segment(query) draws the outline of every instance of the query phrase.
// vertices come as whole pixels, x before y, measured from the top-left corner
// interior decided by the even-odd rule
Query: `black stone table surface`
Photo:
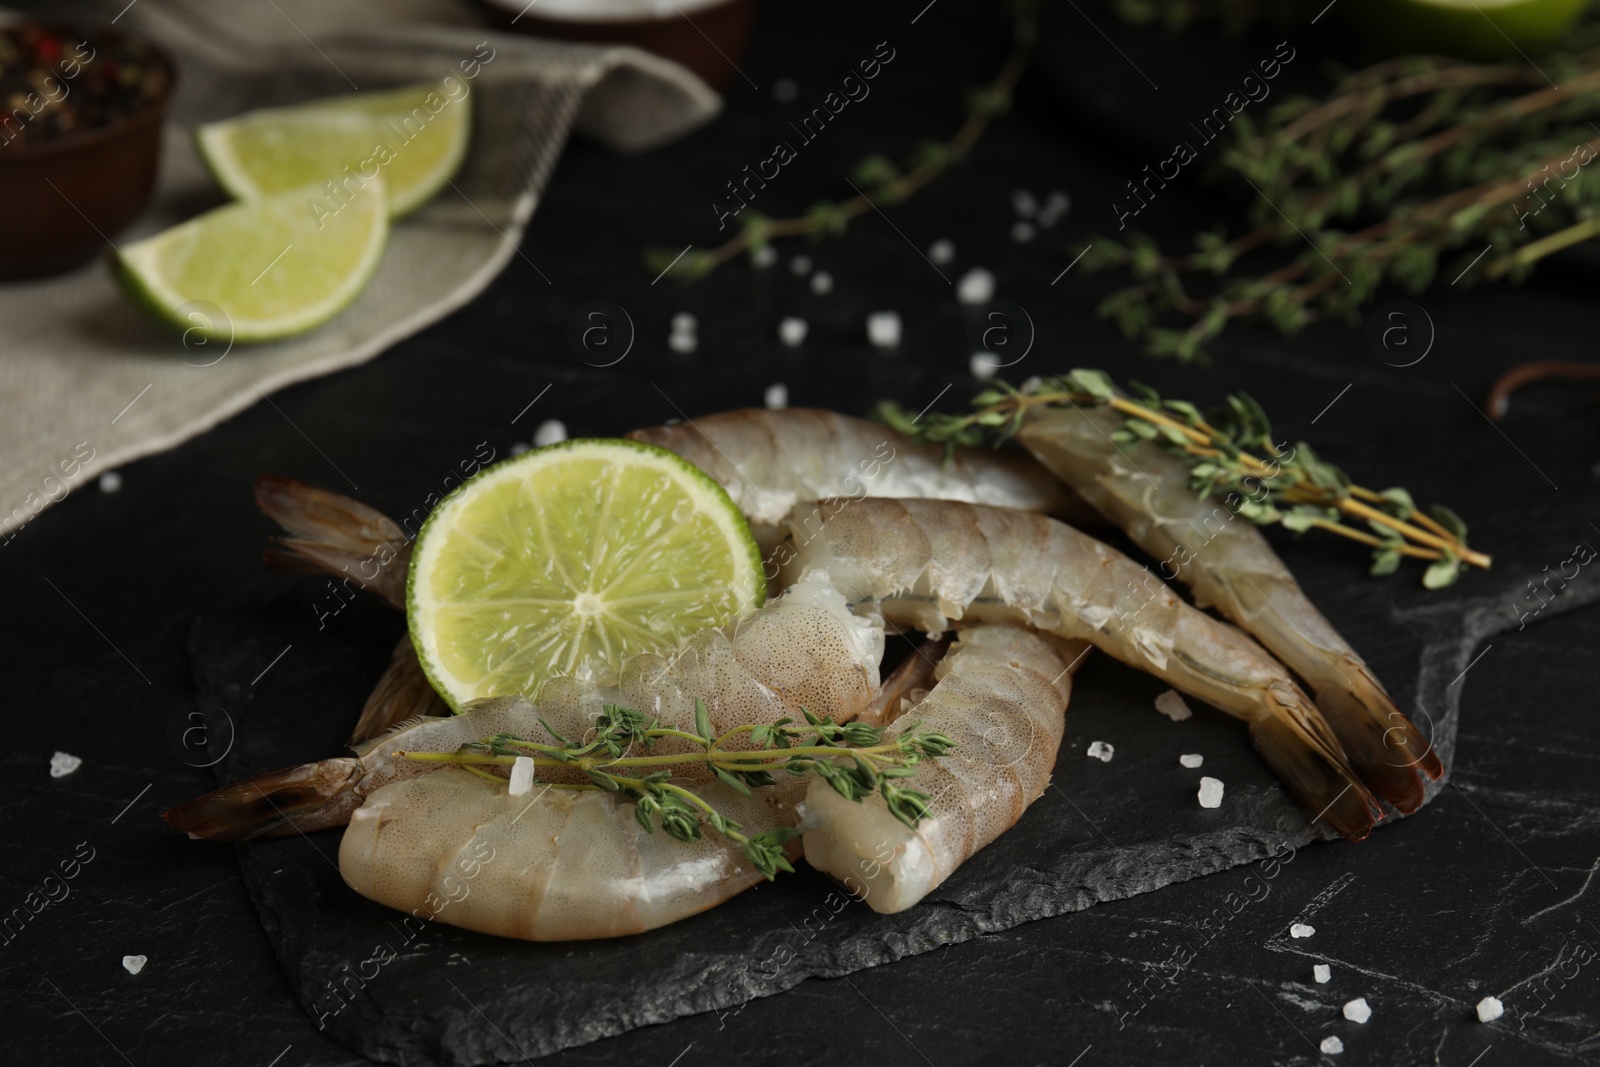
[[[177,739],[209,670],[262,644],[258,676],[235,679],[283,710],[289,679],[315,684],[306,709],[357,702],[385,661],[399,622],[367,604],[315,626],[315,580],[263,570],[258,559],[270,526],[251,504],[251,480],[265,470],[316,481],[404,514],[485,441],[503,455],[547,418],[587,436],[761,401],[769,384],[785,383],[791,403],[862,412],[881,396],[952,411],[973,391],[967,318],[950,282],[975,265],[995,272],[999,295],[1028,311],[1038,335],[1013,377],[1096,365],[1203,403],[1244,388],[1260,398],[1286,436],[1305,437],[1367,484],[1399,484],[1458,509],[1497,564],[1438,594],[1421,591],[1415,573],[1368,579],[1362,554],[1319,539],[1273,539],[1311,593],[1406,703],[1438,691],[1451,774],[1424,809],[1358,843],[1304,843],[1261,895],[1243,888],[1254,866],[1188,871],[1174,884],[1030,922],[1025,909],[940,948],[921,943],[893,962],[790,983],[782,992],[538,1055],[540,1064],[875,1063],[1166,1064],[1181,1063],[1562,1064],[1600,1061],[1600,766],[1594,687],[1600,675],[1600,582],[1587,567],[1521,629],[1527,587],[1600,538],[1600,432],[1589,392],[1549,387],[1521,395],[1499,429],[1477,410],[1489,381],[1519,360],[1589,358],[1599,322],[1590,267],[1558,260],[1523,290],[1439,287],[1420,298],[1438,334],[1425,360],[1403,369],[1375,357],[1358,326],[1317,325],[1295,339],[1239,328],[1215,345],[1211,371],[1145,360],[1092,312],[1111,280],[1067,271],[1073,245],[1116,227],[1110,201],[1140,166],[1145,131],[1118,130],[1105,104],[1074,108],[1063,78],[1031,81],[965,167],[816,247],[789,244],[765,271],[738,262],[685,290],[642,269],[642,246],[714,245],[724,183],[768,156],[790,120],[886,43],[895,55],[874,82],[761,191],[753,209],[780,216],[849,192],[842,177],[866,154],[900,156],[952,127],[966,91],[1001,62],[1008,32],[987,5],[920,1],[879,10],[843,3],[764,6],[723,117],[689,140],[649,155],[622,159],[578,143],[565,154],[516,259],[478,300],[364,367],[286,390],[194,441],[123,469],[119,492],[86,486],[0,546],[6,744],[0,790],[7,844],[0,870],[0,934],[0,1063],[338,1065],[369,1062],[304,1011],[272,912],[256,908],[236,849],[188,842],[163,827],[158,812],[215,784]],[[1072,825],[1070,849],[1119,849],[1105,831],[1151,788],[1137,744],[1105,765],[1082,756],[1118,700],[1147,701],[1160,687],[1098,656],[1082,672],[1051,796],[1033,813]],[[623,360],[597,368],[568,346],[573,311],[596,299],[626,308],[637,335]],[[1163,60],[1153,86],[1109,72],[1139,123],[1181,118],[1209,80]],[[1138,221],[1175,242],[1239,205],[1186,176]],[[454,1007],[464,1047],[492,1061],[524,1062],[513,1020]],[[1109,71],[1139,50],[1137,36],[1087,4],[1073,46]],[[1011,237],[1013,189],[1071,194],[1072,211],[1028,244]],[[1205,708],[1191,724],[1170,723],[1139,710],[1160,728],[1206,730],[1219,759],[1250,773],[1244,734]],[[675,967],[646,966],[628,979],[632,993],[685,1003]],[[897,310],[905,327],[897,351],[873,350],[863,323],[876,310]],[[441,1007],[480,958],[436,952]],[[681,310],[698,318],[697,351],[670,350],[669,322]],[[1171,829],[1139,829],[1180,844],[1198,809],[1175,795]],[[789,266],[799,253],[833,276],[833,292],[818,295]],[[791,350],[775,341],[781,316],[807,318],[807,342]],[[611,1010],[564,1000],[576,1034]],[[316,866],[337,840],[327,835],[283,862]],[[956,261],[936,267],[921,254],[938,237],[955,242]],[[1486,994],[1505,1001],[1505,1017],[1483,1025],[1473,1007]],[[1339,1008],[1359,996],[1373,1008],[1365,1026],[1343,1019]],[[55,750],[83,757],[75,774],[49,777]],[[819,936],[860,938],[870,925],[855,916]],[[1030,870],[989,863],[984,876],[1027,879]],[[240,714],[240,751],[262,740]],[[138,976],[123,970],[123,955],[150,957]],[[1200,39],[1185,62],[1216,65]],[[1333,1034],[1346,1051],[1325,1057],[1316,1045]],[[1314,55],[1315,27],[1295,31]]]

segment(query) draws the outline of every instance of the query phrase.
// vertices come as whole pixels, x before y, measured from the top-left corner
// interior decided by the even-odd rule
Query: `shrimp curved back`
[[[709,415],[677,424],[634,430],[628,437],[667,448],[690,461],[721,484],[750,521],[764,550],[782,537],[777,525],[797,502],[832,497],[917,497],[958,500],[1030,510],[1084,515],[1089,510],[1056,478],[1021,452],[961,447],[947,458],[943,446],[918,443],[880,424],[821,409],[741,409]]]
[[[1212,499],[1200,499],[1187,487],[1188,472],[1180,460],[1155,444],[1144,441],[1119,451],[1109,438],[1121,419],[1108,409],[1031,408],[1017,439],[1153,556],[1162,561],[1162,572],[1190,586],[1198,603],[1212,606],[1258,639],[1313,690],[1316,701],[1363,781],[1402,812],[1416,811],[1425,796],[1417,769],[1436,780],[1444,769],[1429,743],[1395,704],[1363,660],[1310,601],[1257,526]]]
[[[1331,730],[1285,668],[1245,634],[1183,602],[1146,568],[1097,540],[1045,516],[949,501],[862,499],[800,506],[787,522],[792,534],[775,555],[782,581],[819,571],[855,602],[874,606],[890,622],[939,633],[955,623],[996,622],[1028,625],[1060,637],[1085,640],[1118,659],[1248,722],[1258,751],[1294,794],[1346,837],[1363,838],[1384,813],[1349,767]]]
[[[935,761],[923,761],[907,785],[930,795],[928,814],[912,829],[894,817],[879,794],[856,802],[845,799],[823,780],[811,781],[800,816],[806,861],[840,881],[879,913],[895,913],[914,905],[980,849],[1011,827],[1047,787],[1064,731],[1064,713],[1071,686],[1070,674],[1089,647],[1083,642],[1056,642],[1018,627],[992,625],[964,630],[934,671],[937,683],[928,696],[885,731],[891,737],[911,728],[942,733],[956,741],[954,751]]]

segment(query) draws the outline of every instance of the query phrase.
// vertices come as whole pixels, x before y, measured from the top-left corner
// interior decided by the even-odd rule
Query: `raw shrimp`
[[[1120,451],[1110,438],[1122,419],[1105,408],[1031,407],[1017,439],[1157,560],[1165,578],[1176,577],[1192,588],[1197,602],[1212,606],[1254,636],[1307,683],[1362,781],[1402,812],[1416,811],[1425,796],[1416,769],[1437,780],[1443,772],[1439,759],[1414,725],[1400,711],[1364,662],[1310,601],[1256,526],[1210,499],[1200,499],[1187,487],[1188,471],[1180,460],[1152,442],[1142,442]]]
[[[852,803],[819,779],[811,781],[800,815],[806,861],[836,878],[879,913],[895,913],[914,905],[972,855],[1018,821],[1024,809],[1044,793],[1061,742],[1072,671],[1089,647],[1084,642],[1059,642],[1018,627],[991,625],[964,630],[933,672],[938,684],[885,732],[892,737],[908,724],[949,736],[957,745],[946,757],[919,765],[912,785],[930,796],[928,812],[913,829],[893,816],[880,795]]]
[[[956,622],[1017,623],[1065,638],[1083,639],[1131,665],[1248,722],[1258,751],[1287,787],[1345,837],[1360,839],[1383,817],[1382,809],[1349,767],[1330,729],[1286,669],[1243,633],[1184,603],[1147,570],[1104,544],[1046,516],[950,501],[861,499],[802,505],[786,520],[791,536],[778,550],[780,583],[786,584],[817,570],[861,608],[875,608],[890,623],[941,633]]]
[[[834,497],[869,497],[950,499],[1037,511],[1058,512],[1080,521],[1089,510],[1056,478],[1021,452],[959,447],[948,458],[941,445],[919,444],[880,424],[820,409],[741,409],[709,415],[680,423],[632,431],[628,437],[669,449],[691,462],[723,486],[749,521],[764,552],[782,538],[781,521],[798,502]]]

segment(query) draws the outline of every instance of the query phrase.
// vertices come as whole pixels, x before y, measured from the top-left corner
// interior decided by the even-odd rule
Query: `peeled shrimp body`
[[[1424,798],[1417,768],[1436,780],[1443,768],[1426,740],[1396,706],[1364,662],[1307,597],[1256,526],[1211,499],[1199,499],[1187,488],[1188,472],[1180,460],[1152,442],[1141,442],[1119,451],[1110,438],[1122,418],[1106,408],[1030,407],[1017,439],[1161,563],[1162,575],[1189,584],[1200,604],[1213,606],[1256,638],[1307,683],[1361,779],[1403,813],[1417,810]]]
[[[883,425],[821,409],[742,409],[700,417],[686,422],[632,431],[628,437],[667,448],[694,464],[723,486],[750,523],[764,551],[782,537],[781,521],[798,502],[832,497],[867,497],[951,499],[1037,511],[1084,510],[1060,481],[1022,453],[960,447],[947,459],[943,446],[916,443]]]
[[[910,784],[930,797],[928,814],[912,829],[894,817],[879,794],[851,802],[819,779],[811,782],[801,809],[804,851],[809,864],[833,876],[880,914],[901,911],[915,904],[976,852],[1015,824],[1025,808],[1044,794],[1061,740],[1073,669],[1089,646],[1081,642],[1057,642],[1021,628],[995,625],[964,630],[934,670],[935,688],[885,731],[889,738],[909,727],[942,733],[957,742],[953,751],[939,760],[922,762]]]
[[[775,557],[785,584],[818,570],[859,607],[875,607],[888,622],[934,632],[974,622],[1023,624],[1060,637],[1086,640],[1116,658],[1248,722],[1260,755],[1299,799],[1347,838],[1364,838],[1383,811],[1350,769],[1321,715],[1284,668],[1246,635],[1186,604],[1144,568],[1103,543],[1045,516],[949,501],[861,499],[802,505],[785,521],[792,532]]]

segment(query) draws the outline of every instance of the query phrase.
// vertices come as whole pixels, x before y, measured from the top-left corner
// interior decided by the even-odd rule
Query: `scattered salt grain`
[[[778,256],[776,249],[770,245],[765,245],[752,252],[751,259],[754,266],[761,269],[769,268],[776,263]]]
[[[782,410],[788,407],[788,393],[786,387],[783,383],[774,383],[767,388],[764,393],[764,404],[767,409],[774,410]]]
[[[803,343],[806,337],[808,329],[808,322],[802,318],[790,316],[780,320],[778,332],[781,342],[788,347],[797,347]]]
[[[969,305],[979,305],[985,303],[992,298],[995,287],[995,278],[991,272],[982,268],[974,268],[962,276],[957,284],[957,297],[961,303]]]
[[[1503,1004],[1499,999],[1492,996],[1487,996],[1480,1001],[1476,1007],[1477,1016],[1480,1022],[1491,1022],[1501,1018],[1504,1012]]]
[[[812,269],[812,261],[808,256],[802,255],[797,255],[790,260],[790,269],[794,274],[802,276],[808,274]]]
[[[1292,939],[1298,939],[1309,938],[1315,934],[1315,928],[1309,925],[1302,923],[1295,923],[1291,925],[1289,932]]]
[[[1223,797],[1224,785],[1220,780],[1208,776],[1201,779],[1198,794],[1198,802],[1202,808],[1219,808]]]
[[[1065,192],[1057,190],[1052,192],[1039,212],[1037,217],[1037,221],[1041,228],[1050,228],[1067,212],[1070,206],[1070,200]]]
[[[818,271],[811,278],[810,286],[813,292],[819,295],[829,294],[833,287],[833,280],[831,274],[825,271]]]
[[[940,239],[933,242],[928,249],[928,258],[936,264],[945,264],[951,262],[955,255],[955,246],[949,239]]]
[[[62,751],[56,751],[51,758],[50,767],[50,774],[52,778],[60,778],[71,774],[78,770],[82,763],[81,758]]]
[[[533,439],[533,444],[538,447],[542,447],[558,443],[567,439],[567,431],[563,423],[558,420],[551,419],[541,423],[536,430]]]
[[[986,380],[993,377],[999,368],[999,362],[996,356],[989,351],[975,353],[970,357],[969,364],[970,373],[977,379]]]
[[[1180,756],[1180,763],[1183,767],[1192,769],[1197,768],[1203,765],[1204,759],[1203,755],[1199,754],[1184,754]]]
[[[1011,226],[1010,233],[1012,240],[1016,243],[1027,243],[1032,241],[1036,235],[1036,228],[1033,223],[1025,221],[1017,221]]]
[[[515,760],[510,774],[509,795],[514,796],[523,796],[530,792],[534,780],[535,762],[533,758],[526,756],[518,756]]]
[[[531,446],[527,443],[518,441],[510,446],[509,453],[513,457],[529,451]]]
[[[103,493],[116,493],[122,486],[122,477],[117,471],[109,471],[102,474],[98,481],[98,486]]]
[[[1365,1024],[1371,1016],[1372,1012],[1370,1007],[1364,998],[1358,998],[1345,1004],[1343,1008],[1343,1014],[1346,1019],[1361,1024]]]
[[[684,312],[674,313],[671,323],[671,333],[679,333],[692,334],[696,332],[698,323],[696,318],[692,313]]]
[[[698,344],[697,336],[693,333],[675,333],[668,335],[668,346],[676,353],[684,354],[694,352]]]
[[[1336,1036],[1330,1036],[1323,1039],[1319,1046],[1321,1052],[1330,1055],[1336,1055],[1344,1052],[1344,1046],[1342,1040]]]
[[[774,83],[772,92],[775,99],[782,103],[792,102],[798,95],[798,84],[791,78],[781,78]]]
[[[148,961],[147,957],[143,955],[127,955],[122,958],[122,965],[127,970],[130,975],[138,975]]]
[[[879,348],[890,349],[899,346],[901,335],[901,318],[895,311],[881,311],[869,314],[867,321],[867,336],[872,345]]]
[[[1032,218],[1039,209],[1039,204],[1037,199],[1031,191],[1024,189],[1018,189],[1011,192],[1011,204],[1014,211],[1021,218]]]
[[[1109,743],[1098,741],[1094,741],[1089,745],[1086,753],[1088,757],[1098,759],[1104,762],[1110,762],[1114,754],[1114,746]]]
[[[1154,703],[1156,709],[1177,723],[1192,718],[1192,711],[1180,695],[1175,691],[1169,689],[1156,697]]]
[[[1331,979],[1331,969],[1329,965],[1323,964],[1318,964],[1313,967],[1315,981],[1320,984],[1327,984]]]

